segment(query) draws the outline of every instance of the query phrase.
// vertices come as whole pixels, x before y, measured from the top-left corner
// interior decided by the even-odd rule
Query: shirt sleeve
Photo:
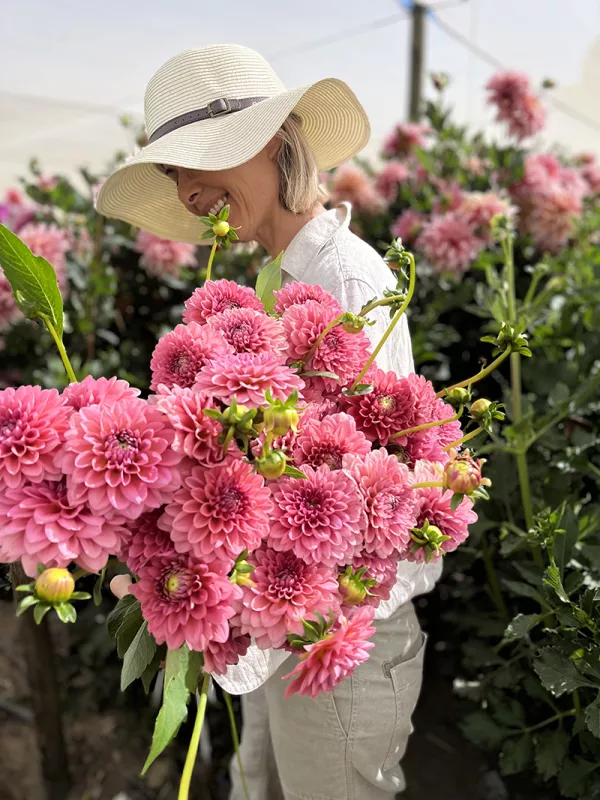
[[[410,336],[406,314],[404,314],[400,321],[393,330],[376,359],[378,366],[385,371],[392,370],[402,377],[414,371],[414,366]],[[345,311],[358,313],[362,307],[375,298],[380,299],[381,294],[369,282],[352,278],[341,282],[332,293]],[[381,339],[391,321],[388,307],[379,307],[368,314],[369,321],[376,321],[372,326],[366,325],[364,330],[371,343],[372,347],[376,346]]]

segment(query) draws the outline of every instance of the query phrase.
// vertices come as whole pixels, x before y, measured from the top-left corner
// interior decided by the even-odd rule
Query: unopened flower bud
[[[491,406],[491,401],[485,398],[480,398],[471,405],[470,410],[470,414],[476,421],[482,418]]]
[[[556,82],[551,78],[545,78],[542,82],[542,88],[548,90],[548,89],[552,89],[556,87]]]
[[[263,417],[266,431],[272,432],[274,436],[285,436],[290,430],[297,434],[298,429],[299,417],[298,412],[293,408],[277,408],[277,406],[267,406],[263,412]]]
[[[468,403],[471,399],[471,392],[470,388],[460,387],[458,388],[454,388],[447,392],[446,396],[442,399],[448,403],[456,410]]]
[[[54,568],[50,568],[41,573],[35,581],[35,593],[40,600],[51,605],[56,605],[67,602],[71,597],[75,588],[75,582],[71,573],[66,569]]]
[[[346,573],[343,573],[338,579],[339,588],[345,604],[353,606],[358,605],[363,602],[367,594],[367,589],[357,581],[355,581],[353,576]]]
[[[482,477],[482,467],[485,462],[483,459],[474,459],[467,452],[449,461],[444,468],[444,476],[443,478],[444,488],[449,490],[456,494],[463,495],[468,495],[475,491],[480,485],[490,485],[490,482]]]
[[[287,464],[287,459],[284,453],[280,450],[273,450],[266,455],[256,460],[255,465],[258,473],[269,480],[276,480],[284,474]]]
[[[230,229],[230,226],[228,222],[224,220],[220,220],[220,221],[214,224],[212,229],[216,237],[223,237],[227,235]]]
[[[431,74],[432,83],[435,89],[439,91],[443,91],[447,86],[449,82],[449,77],[446,73],[442,72],[436,72]]]
[[[354,334],[358,333],[362,331],[367,321],[366,318],[346,311],[341,322],[342,327],[347,333]]]

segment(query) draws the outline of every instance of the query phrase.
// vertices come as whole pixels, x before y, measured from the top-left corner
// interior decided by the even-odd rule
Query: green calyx
[[[233,438],[246,453],[249,446],[249,441],[259,435],[259,431],[255,426],[258,409],[250,409],[243,405],[238,405],[234,397],[230,405],[222,411],[215,409],[205,409],[203,413],[219,422],[224,428],[218,440],[223,444],[223,452],[226,452]]]
[[[295,634],[289,634],[287,637],[287,642],[293,649],[302,650],[307,646],[313,644],[327,637],[328,634],[335,621],[333,613],[330,612],[327,621],[320,613],[315,612],[316,620],[302,620],[303,632],[303,636]]]
[[[495,356],[505,352],[509,347],[512,353],[518,353],[523,356],[528,357],[532,355],[531,351],[528,346],[527,336],[521,332],[517,332],[514,326],[504,321],[497,336],[488,336],[482,337],[481,341],[493,344],[495,346],[492,355]]]
[[[211,214],[199,217],[200,222],[208,229],[202,234],[201,239],[216,239],[218,245],[228,249],[232,242],[239,241],[239,237],[236,232],[240,228],[231,226],[228,221],[230,206],[226,205],[220,211],[218,215]]]
[[[41,563],[38,567],[38,576],[36,580],[28,584],[16,587],[16,591],[28,594],[18,603],[17,616],[24,614],[29,608],[33,608],[34,620],[39,625],[49,610],[54,609],[60,620],[64,623],[75,622],[77,616],[75,608],[70,601],[77,600],[88,600],[92,597],[89,593],[74,591],[75,583],[73,575],[66,569],[53,568],[45,569]]]
[[[285,454],[282,450],[271,450],[263,456],[255,460],[254,465],[257,472],[268,480],[276,480],[285,473],[287,465],[287,458]]]
[[[255,567],[247,562],[248,550],[244,550],[237,558],[231,573],[229,577],[229,581],[240,586],[253,586],[255,585],[250,576]]]
[[[425,554],[425,561],[428,563],[434,555],[443,555],[444,553],[442,546],[444,542],[450,540],[449,536],[443,534],[439,527],[430,524],[426,518],[421,528],[413,528],[411,532],[411,538],[413,543],[411,547],[411,553],[415,553],[422,548]]]
[[[354,571],[352,566],[348,565],[345,570],[338,578],[339,589],[346,605],[360,605],[367,596],[373,596],[369,590],[377,585],[377,581],[372,578],[364,578],[368,567],[362,567]]]
[[[493,421],[502,421],[505,417],[505,413],[501,410],[505,406],[497,401],[491,401],[485,398],[480,398],[471,405],[469,412],[470,417],[479,423],[479,425],[489,434],[492,430]]]
[[[263,418],[265,431],[275,436],[284,436],[290,431],[297,433],[299,421],[298,406],[298,393],[295,389],[285,401],[277,400],[273,399],[269,389],[265,394],[265,398],[268,404],[263,410]]]

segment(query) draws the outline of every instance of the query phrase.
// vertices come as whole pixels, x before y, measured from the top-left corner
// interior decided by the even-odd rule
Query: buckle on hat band
[[[149,145],[165,135],[184,126],[200,121],[211,119],[240,111],[269,98],[265,96],[255,97],[238,99],[224,98],[220,98],[212,101],[203,108],[187,112],[172,119],[159,126],[149,137]]]
[[[221,98],[211,102],[206,106],[209,116],[212,118],[226,114],[231,112],[232,110],[231,104],[229,100],[225,98]]]

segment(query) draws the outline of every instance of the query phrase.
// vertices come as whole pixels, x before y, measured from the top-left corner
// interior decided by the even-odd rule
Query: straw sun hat
[[[151,79],[145,93],[145,121],[149,144],[111,175],[104,184],[97,199],[97,209],[105,216],[123,220],[161,237],[183,242],[198,243],[204,227],[179,201],[174,182],[157,168],[158,163],[191,169],[215,171],[235,167],[249,160],[263,149],[292,111],[300,117],[303,133],[320,170],[332,168],[350,158],[366,145],[370,131],[367,115],[355,95],[343,81],[330,78],[297,89],[287,90],[266,61],[255,51],[239,45],[215,45],[185,51],[166,62]]]

